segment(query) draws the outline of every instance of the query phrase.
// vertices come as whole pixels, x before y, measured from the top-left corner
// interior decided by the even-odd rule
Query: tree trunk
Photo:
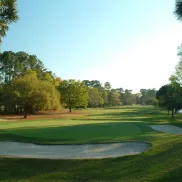
[[[72,109],[70,105],[69,108],[69,112],[72,112]]]
[[[172,109],[172,118],[174,118],[174,109]]]
[[[27,116],[27,111],[24,111],[24,117],[26,120]]]
[[[15,108],[16,112],[16,115],[20,114],[19,113],[19,108]]]
[[[4,111],[5,114],[8,113],[8,109],[6,105]]]
[[[27,102],[24,106],[24,118],[27,118],[28,107],[28,103]]]
[[[177,109],[175,107],[175,114],[177,114]]]

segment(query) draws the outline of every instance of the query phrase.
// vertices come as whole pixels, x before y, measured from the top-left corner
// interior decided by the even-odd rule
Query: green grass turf
[[[145,124],[143,123],[124,123],[126,122],[117,123],[111,121],[110,123],[85,124],[72,126],[63,127],[63,126],[56,127],[38,128],[29,128],[9,129],[5,131],[7,132],[20,137],[22,136],[24,137],[22,141],[26,141],[26,137],[28,142],[31,139],[39,143],[43,142],[50,143],[91,143],[119,141],[127,138],[129,139],[138,135],[140,135],[147,131],[154,132],[154,131]]]
[[[152,143],[152,148],[141,154],[133,156],[122,157],[114,159],[90,160],[48,160],[7,158],[0,158],[0,181],[54,181],[125,181],[177,181],[182,181],[182,135],[178,135],[156,132],[149,128],[148,124],[158,124],[167,123],[182,126],[182,115],[178,114],[174,120],[171,120],[170,116],[167,116],[167,112],[150,107],[130,107],[126,108],[87,109],[79,118],[72,120],[49,119],[36,121],[32,121],[0,122],[0,140],[6,140],[25,141],[39,143],[72,143],[105,142],[114,142],[130,140],[136,141],[134,140],[148,141]]]

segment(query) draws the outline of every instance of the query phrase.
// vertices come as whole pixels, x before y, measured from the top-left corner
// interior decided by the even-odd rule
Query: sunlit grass
[[[139,155],[123,157],[114,159],[92,160],[48,160],[8,158],[0,158],[0,181],[68,181],[124,181],[137,182],[146,181],[182,181],[182,135],[177,135],[153,131],[149,126],[151,124],[161,124],[165,123],[182,126],[182,114],[177,114],[173,120],[168,116],[166,111],[151,107],[117,107],[115,108],[89,109],[75,110],[81,115],[75,116],[70,114],[67,118],[43,118],[39,120],[0,121],[0,140],[24,141],[44,144],[49,143],[91,143],[108,142],[131,141],[144,141],[149,142],[153,145],[149,150]]]

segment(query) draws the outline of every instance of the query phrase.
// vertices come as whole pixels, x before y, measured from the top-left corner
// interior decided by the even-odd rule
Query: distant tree
[[[116,88],[115,90],[119,93],[123,93],[124,91],[124,89],[122,88]]]
[[[61,94],[61,99],[62,103],[63,103],[68,107],[70,112],[71,112],[73,107],[87,107],[88,103],[88,90],[84,83],[80,82],[81,81],[71,80],[63,80],[60,85],[59,88],[59,90]]]
[[[170,110],[172,113],[172,117],[173,119],[175,110],[180,109],[182,105],[181,102],[182,104],[182,94],[180,86],[179,87],[171,84],[170,84],[162,86],[159,90],[158,90],[156,94],[156,98],[158,101],[159,108],[160,107],[164,108],[168,110],[168,115]]]
[[[152,101],[152,105],[156,107],[158,106],[158,100],[157,99],[153,99]]]
[[[136,103],[136,95],[134,94],[129,95],[131,96],[126,97],[125,101],[126,105],[130,105],[130,106]]]
[[[132,90],[125,89],[125,92],[120,94],[121,102],[122,100],[123,105],[132,105],[136,103],[136,95],[134,94],[132,94]]]
[[[108,91],[104,90],[100,90],[103,101],[103,106],[107,106],[108,104]]]
[[[16,3],[16,0],[0,0],[0,44],[2,41],[2,37],[6,36],[6,32],[8,29],[8,25],[13,22],[16,22],[18,19]]]
[[[56,79],[54,75],[51,71],[47,71],[47,70],[44,66],[43,62],[37,58],[38,57],[34,55],[30,55],[22,51],[15,53],[11,51],[6,51],[1,54],[0,55],[0,82],[9,83],[10,83],[13,78],[17,78],[16,77],[25,75],[29,70],[36,71],[37,78],[40,80],[48,81],[54,85],[57,86],[60,84],[56,81]]]
[[[87,87],[91,87],[91,81],[87,80],[83,80],[82,83],[84,83]]]
[[[177,19],[182,20],[182,0],[176,0],[175,7],[175,11],[174,12],[177,18]]]
[[[152,105],[153,99],[155,99],[156,95],[156,90],[154,89],[140,89],[141,96],[140,99],[140,103],[144,105]]]
[[[120,103],[120,95],[117,91],[113,90],[109,92],[108,93],[108,104],[112,106],[119,105]]]
[[[102,83],[101,85],[100,81],[96,80],[92,80],[90,83],[90,87],[97,88],[97,89],[101,89],[102,87]]]
[[[98,89],[94,88],[89,88],[88,93],[88,106],[91,107],[96,107],[100,106],[104,104],[104,101],[102,97],[102,91],[101,93]]]
[[[108,82],[107,81],[104,85],[105,90],[110,90],[111,88],[111,84]]]
[[[141,104],[141,93],[134,94],[136,95],[136,104]]]

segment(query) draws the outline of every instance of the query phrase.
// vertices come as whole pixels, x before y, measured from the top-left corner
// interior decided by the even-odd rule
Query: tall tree
[[[87,80],[83,80],[82,82],[88,87],[91,87],[91,81]]]
[[[168,110],[168,115],[170,110],[172,113],[172,119],[174,116],[174,112],[176,109],[180,109],[182,104],[181,105],[182,101],[181,96],[182,96],[181,87],[178,85],[170,84],[162,86],[158,91],[157,90],[156,97],[158,101],[158,104],[159,106]]]
[[[91,82],[90,80],[90,87],[97,88],[97,89],[101,89],[102,87],[102,83],[101,85],[100,81],[96,80],[92,80]]]
[[[177,54],[179,58],[179,62],[177,64],[175,68],[175,70],[174,74],[170,76],[169,81],[174,84],[175,83],[177,83],[182,86],[182,43],[178,48],[178,52]]]
[[[123,93],[124,91],[124,89],[122,88],[116,88],[116,91],[119,93]]]
[[[30,55],[25,52],[22,51],[15,53],[11,51],[6,51],[1,54],[0,55],[0,81],[3,82],[7,83],[11,82],[12,79],[26,74],[28,70],[36,71],[37,77],[37,78],[41,80],[48,81],[54,85],[57,86],[60,84],[56,81],[56,78],[54,74],[50,71],[47,71],[47,70],[44,66],[43,62],[34,55]]]
[[[120,103],[120,95],[117,91],[113,90],[112,90],[108,92],[108,104],[111,106],[119,105]]]
[[[174,12],[177,18],[177,19],[182,20],[182,0],[176,0],[175,7],[175,11]]]
[[[111,88],[111,84],[108,82],[107,81],[104,85],[105,90],[110,90]]]
[[[132,90],[125,89],[125,92],[124,93],[120,93],[121,100],[124,106],[125,105],[131,105],[136,103],[136,95],[134,94],[132,94]]]
[[[63,103],[68,107],[70,112],[71,112],[73,107],[87,107],[88,103],[88,90],[84,83],[79,81],[73,80],[63,80],[60,85],[59,88],[59,90],[61,94],[61,99],[62,103]]]
[[[140,103],[144,105],[152,105],[153,101],[154,98],[155,100],[156,96],[156,90],[154,89],[140,89],[141,95],[140,99]]]
[[[6,32],[8,29],[8,25],[13,22],[16,22],[18,19],[17,11],[16,0],[0,0],[0,44],[2,41],[2,37],[6,36]]]

